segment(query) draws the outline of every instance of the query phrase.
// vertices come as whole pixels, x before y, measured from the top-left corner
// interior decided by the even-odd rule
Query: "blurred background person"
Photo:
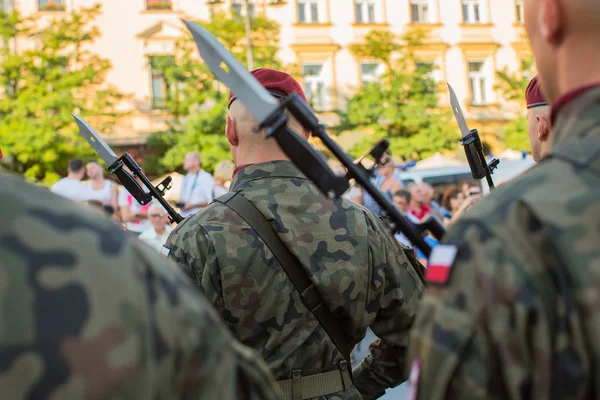
[[[444,207],[438,203],[435,199],[435,191],[433,186],[427,183],[422,183],[421,186],[423,192],[424,198],[424,203],[430,207],[432,213],[441,221],[445,218],[450,218],[450,212]]]
[[[67,169],[68,173],[67,177],[61,179],[52,186],[50,190],[54,193],[70,200],[78,202],[82,202],[89,199],[89,192],[87,187],[82,182],[85,173],[83,160],[76,158],[71,160],[70,159]]]
[[[93,161],[86,164],[86,173],[88,177],[87,185],[90,199],[100,201],[108,212],[112,215],[118,211],[118,188],[116,184],[110,180],[105,178],[103,174],[103,167],[98,162]]]
[[[233,162],[226,160],[218,163],[215,167],[213,176],[215,184],[213,192],[214,198],[217,198],[225,194],[229,191],[229,186],[231,182],[235,166]]]
[[[168,213],[159,202],[153,202],[148,210],[148,220],[151,225],[148,229],[139,235],[139,239],[146,243],[159,252],[166,241],[173,228],[168,222]]]
[[[141,205],[124,187],[118,196],[118,203],[120,215],[120,219],[125,225],[126,230],[134,235],[138,235],[152,227],[152,225],[148,220],[148,215],[147,213],[153,201],[145,205]],[[135,177],[135,178],[146,193],[148,191],[139,178]],[[130,170],[124,166],[124,169],[132,175]]]
[[[183,167],[187,172],[183,180],[180,196],[180,200],[175,205],[180,208],[180,214],[184,218],[195,213],[213,201],[213,191],[215,184],[214,178],[207,172],[201,169],[201,158],[199,152],[190,152],[185,155],[183,162]]]
[[[411,200],[409,204],[409,213],[416,217],[420,221],[427,217],[431,211],[431,207],[427,205],[424,193],[421,185],[416,183],[412,183],[407,186],[407,190],[408,190],[411,196]]]
[[[376,174],[371,180],[376,187],[379,188],[391,201],[393,198],[393,194],[402,188],[402,183],[400,179],[398,179],[395,173],[395,164],[391,157],[391,153],[387,152],[382,158],[382,162],[376,170]],[[362,189],[353,200],[358,203],[364,206],[377,216],[382,216],[382,209],[370,195]]]
[[[452,216],[456,215],[459,210],[462,206],[465,201],[465,197],[462,191],[456,187],[448,187],[445,191],[443,196],[442,205],[449,213],[449,217],[444,217],[444,223],[448,224],[452,217]]]

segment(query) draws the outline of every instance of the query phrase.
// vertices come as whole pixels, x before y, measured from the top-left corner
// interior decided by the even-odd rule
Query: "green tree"
[[[498,83],[495,88],[502,91],[505,100],[510,101],[517,101],[525,107],[524,102],[526,89],[530,81],[535,75],[535,67],[532,55],[522,59],[520,71],[512,72],[507,68],[497,71]],[[530,145],[527,130],[527,118],[521,114],[520,116],[506,124],[501,133],[501,138],[506,148],[517,150],[523,150],[530,151]]]
[[[181,164],[184,154],[193,150],[201,152],[204,170],[212,171],[218,161],[231,158],[229,146],[224,134],[225,128],[227,93],[225,86],[218,81],[203,62],[199,59],[196,48],[191,36],[186,33],[176,44],[174,56],[161,59],[155,66],[165,77],[168,95],[165,104],[165,110],[172,116],[168,130],[151,135],[148,142],[149,147],[154,148],[156,154],[145,162],[145,168],[159,173],[181,169]],[[281,64],[276,57],[278,48],[280,27],[278,23],[263,16],[258,16],[252,19],[252,35],[254,62],[258,67],[281,68]],[[229,17],[226,13],[215,12],[210,21],[200,21],[201,25],[216,36],[223,44],[244,65],[247,59],[244,21],[238,16]]]
[[[100,34],[97,28],[91,24],[101,10],[100,4],[72,12],[45,25],[35,18],[22,18],[17,11],[9,14],[0,11],[0,142],[8,156],[2,166],[25,175],[26,179],[52,184],[64,173],[69,159],[74,157],[95,158],[95,153],[79,135],[71,114],[75,112],[87,118],[101,132],[108,132],[121,114],[115,111],[115,105],[125,97],[115,88],[105,84],[105,77],[111,66],[108,61],[89,51],[88,47]],[[16,40],[32,40],[36,45],[24,51],[14,52]]]
[[[459,137],[456,130],[450,123],[451,111],[442,109],[439,105],[439,94],[438,85],[430,76],[432,69],[431,65],[419,63],[413,51],[421,46],[425,35],[423,31],[411,30],[399,39],[390,31],[372,31],[366,36],[364,44],[350,46],[350,50],[358,57],[376,61],[385,65],[386,71],[378,82],[363,85],[359,91],[349,99],[346,109],[338,112],[340,119],[340,123],[336,130],[350,130],[363,127],[373,132],[350,151],[354,157],[360,155],[381,138],[388,138],[393,155],[409,159],[420,159],[441,151],[453,149],[457,146]]]

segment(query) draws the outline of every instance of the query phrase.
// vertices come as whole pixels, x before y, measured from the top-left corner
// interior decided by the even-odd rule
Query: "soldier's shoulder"
[[[194,214],[187,217],[173,230],[173,234],[180,236],[192,236],[203,235],[215,230],[221,231],[231,224],[237,217],[237,215],[233,215],[233,211],[223,204],[215,201],[214,201],[206,207]]]

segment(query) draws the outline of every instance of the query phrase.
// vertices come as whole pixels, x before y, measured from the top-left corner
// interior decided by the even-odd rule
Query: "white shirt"
[[[106,205],[110,205],[112,197],[112,183],[109,179],[105,179],[103,188],[99,190],[94,189],[91,181],[88,181],[86,185],[88,188],[90,199],[97,200],[102,202]]]
[[[169,225],[165,225],[166,230],[162,235],[158,235],[154,227],[152,227],[139,235],[139,239],[146,243],[159,252],[165,243],[173,229],[173,227]]]
[[[56,194],[71,200],[78,202],[82,202],[86,201],[90,199],[90,194],[88,189],[80,180],[76,179],[71,179],[66,177],[61,179],[52,186],[50,190]]]
[[[209,203],[213,201],[213,189],[215,185],[215,181],[211,174],[201,169],[198,173],[194,174],[189,173],[185,175],[183,180],[180,197],[180,202],[195,204],[200,203],[205,201]],[[202,209],[200,206],[186,211],[182,210],[180,211],[181,217],[186,217],[195,213]]]
[[[143,211],[147,212],[149,208],[152,203],[152,201],[144,206],[140,205],[134,197],[125,189],[119,193],[118,204],[119,207],[128,206],[133,215]],[[126,228],[128,231],[140,233],[145,231],[152,227],[152,224],[146,218],[137,222],[126,222]]]

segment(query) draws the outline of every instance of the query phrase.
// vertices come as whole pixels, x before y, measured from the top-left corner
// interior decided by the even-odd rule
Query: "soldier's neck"
[[[236,162],[237,166],[243,165],[265,163],[267,162],[284,160],[289,161],[289,158],[281,151],[269,151],[259,152],[257,151],[245,152],[242,150],[238,150]]]

